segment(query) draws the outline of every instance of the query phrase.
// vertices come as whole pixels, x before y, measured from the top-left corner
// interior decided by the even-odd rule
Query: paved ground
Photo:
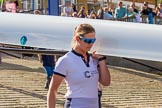
[[[41,65],[37,60],[30,60],[19,59],[3,58],[3,62],[0,66],[0,108],[46,108],[46,97],[47,91],[44,89],[45,75]],[[113,67],[109,67],[112,77],[112,81],[111,86],[103,88],[102,107],[103,108],[162,108],[162,76],[152,74],[135,70],[121,68]],[[57,108],[63,108],[64,99],[63,96],[65,92],[65,86],[63,82],[62,85],[59,90],[57,101]]]

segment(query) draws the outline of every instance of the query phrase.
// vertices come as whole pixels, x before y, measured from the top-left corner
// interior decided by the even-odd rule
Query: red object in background
[[[16,13],[16,4],[14,3],[7,3],[6,6],[6,11],[9,12]]]

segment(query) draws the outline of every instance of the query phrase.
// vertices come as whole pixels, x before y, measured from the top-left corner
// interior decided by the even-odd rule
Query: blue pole
[[[35,10],[34,5],[34,0],[32,0],[32,10],[34,11]]]
[[[59,16],[59,0],[48,0],[48,11],[49,15]]]

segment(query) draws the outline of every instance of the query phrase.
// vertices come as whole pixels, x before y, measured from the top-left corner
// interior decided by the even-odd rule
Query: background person
[[[40,15],[42,13],[38,10],[34,10],[34,14],[36,15]]]
[[[118,6],[115,10],[115,12],[114,17],[118,19],[119,20],[121,20],[125,18],[127,13],[127,10],[124,6],[123,8],[123,3],[124,2],[120,1],[118,2]]]
[[[104,10],[102,6],[100,6],[99,10],[97,12],[97,18],[99,19],[103,19],[104,14]]]
[[[72,6],[70,1],[66,1],[65,3],[65,7],[63,9],[63,13],[66,15],[64,16],[71,17],[72,16],[73,10]]]
[[[159,4],[158,5],[156,9],[156,16],[160,16],[162,19],[162,4],[161,3]]]
[[[0,65],[2,62],[2,55],[0,51]]]
[[[16,10],[18,13],[19,9],[19,5],[18,0],[14,0],[14,2],[16,6]]]
[[[142,9],[140,13],[142,15],[148,15],[148,20],[149,24],[153,24],[153,18],[155,14],[153,11],[153,9],[148,6],[148,2],[144,2],[143,5]]]
[[[149,15],[149,13],[152,13],[152,7],[151,9],[148,5],[148,2],[144,2],[143,5],[143,7],[140,13],[142,15]]]
[[[77,12],[76,13],[78,12],[76,6],[76,4],[72,3],[71,6],[73,10],[73,12]]]
[[[106,57],[101,55],[99,55],[94,52],[91,54],[87,53],[92,47],[96,39],[95,36],[95,30],[91,25],[87,24],[81,24],[76,27],[74,34],[72,42],[72,50],[67,53],[63,56],[59,58],[56,64],[52,78],[47,96],[47,107],[50,108],[55,108],[57,91],[63,79],[65,79],[65,80],[67,87],[67,92],[65,95],[66,101],[64,107],[65,108],[97,108],[99,107],[98,102],[98,82],[103,85],[105,86],[109,86],[110,84],[110,73],[107,67],[106,62]]]
[[[49,83],[50,85],[51,78],[53,74],[53,72],[55,65],[55,60],[56,60],[54,55],[44,55],[38,54],[38,58],[40,62],[41,64],[42,62],[43,67],[47,77],[46,76],[45,89],[48,89],[49,87]]]
[[[99,107],[97,108],[102,108],[102,104],[101,100],[102,94],[102,87],[100,83],[98,83],[98,99]]]
[[[80,18],[85,18],[86,16],[85,7],[83,6],[81,6],[77,16]]]
[[[107,20],[113,19],[113,16],[108,12],[108,8],[106,6],[104,9],[104,18],[102,19]]]
[[[131,8],[133,8],[133,12],[138,13],[139,13],[139,12],[135,4],[135,2],[132,2],[130,5]]]

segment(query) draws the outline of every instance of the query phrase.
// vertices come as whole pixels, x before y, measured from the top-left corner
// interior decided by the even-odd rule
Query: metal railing
[[[144,23],[149,24],[149,20],[148,15],[143,15],[139,17],[141,19],[137,19],[137,17],[136,16],[126,17],[118,19],[119,18],[115,18],[112,20],[120,21],[129,22],[133,22]],[[154,16],[153,19],[153,24],[155,24],[162,25],[162,17],[158,16]]]

